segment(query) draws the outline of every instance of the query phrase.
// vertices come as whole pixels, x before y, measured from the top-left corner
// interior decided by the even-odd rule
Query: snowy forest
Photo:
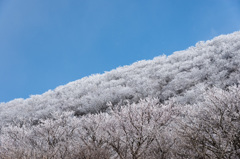
[[[168,158],[179,159],[208,159],[240,159],[240,89],[239,85],[240,73],[240,31],[227,35],[222,35],[205,42],[201,41],[185,50],[175,52],[169,56],[160,56],[150,60],[139,61],[128,66],[121,67],[105,73],[92,75],[56,88],[41,95],[33,95],[26,99],[16,99],[9,102],[0,104],[0,158],[49,159],[146,159],[163,159]]]

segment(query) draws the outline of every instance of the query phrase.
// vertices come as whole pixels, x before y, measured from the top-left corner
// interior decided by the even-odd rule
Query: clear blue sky
[[[0,0],[0,102],[6,102],[15,98],[26,98],[33,94],[41,94],[48,90],[56,87],[92,74],[99,73],[113,69],[119,66],[128,65],[138,60],[149,59],[164,54],[168,55],[176,51],[185,49],[201,40],[208,40],[218,35],[240,30],[240,0]]]

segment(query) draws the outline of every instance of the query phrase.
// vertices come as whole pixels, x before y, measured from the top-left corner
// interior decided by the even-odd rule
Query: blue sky
[[[203,40],[207,40],[221,34],[225,34],[240,30],[240,0],[0,0],[0,102],[6,102],[16,98],[26,98],[33,94],[41,94],[48,90],[67,83],[95,73],[103,73],[119,66],[128,65],[139,60],[148,59],[164,54],[169,55],[176,51],[185,49],[199,41]]]

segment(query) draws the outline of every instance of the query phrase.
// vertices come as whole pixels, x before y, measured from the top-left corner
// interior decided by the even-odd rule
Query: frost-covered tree
[[[136,103],[128,103],[121,105],[115,106],[108,104],[110,108],[105,112],[101,112],[97,114],[90,114],[79,117],[74,116],[74,112],[60,114],[54,112],[51,119],[40,120],[38,124],[33,125],[28,122],[18,122],[14,125],[11,124],[2,128],[0,138],[0,154],[1,158],[60,158],[64,159],[81,158],[93,159],[100,158],[110,159],[109,158],[123,159],[127,158],[138,159],[154,158],[159,159],[171,158],[175,159],[182,158],[204,158],[217,159],[228,158],[235,159],[240,158],[240,106],[240,88],[236,86],[232,86],[225,90],[217,88],[213,88],[205,91],[203,101],[197,103],[192,105],[179,105],[173,100],[168,101],[162,105],[157,98],[149,98],[143,99]]]
[[[54,114],[54,119],[42,120],[37,126],[25,125],[18,125],[5,127],[2,131],[1,140],[0,155],[6,158],[113,158],[122,158],[120,159],[131,158],[135,159],[144,158],[164,158],[169,155],[173,139],[166,135],[168,127],[178,114],[178,110],[172,102],[166,105],[159,104],[158,99],[145,99],[136,104],[137,103],[122,105],[117,108],[114,108],[107,113],[103,113],[92,115],[90,114],[80,118],[72,117],[68,114]]]
[[[196,112],[189,112],[180,124],[180,128],[178,132],[181,137],[181,143],[178,145],[183,149],[179,152],[179,156],[185,157],[196,158],[214,158],[219,159],[228,158],[235,159],[240,158],[240,88],[235,86],[229,87],[229,91],[225,91],[221,89],[214,88],[206,92],[205,101],[199,105],[200,109]]]

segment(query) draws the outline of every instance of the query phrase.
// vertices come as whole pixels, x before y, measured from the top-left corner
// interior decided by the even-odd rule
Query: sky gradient
[[[16,98],[26,98],[33,94],[41,94],[48,90],[67,83],[95,73],[104,73],[104,71],[109,71],[119,66],[128,65],[134,62],[145,59],[151,59],[162,54],[169,55],[176,51],[183,50],[199,41],[208,40],[221,34],[225,34],[240,30],[240,0],[201,0],[201,1],[189,0],[77,0],[0,0],[0,102],[6,102]]]

